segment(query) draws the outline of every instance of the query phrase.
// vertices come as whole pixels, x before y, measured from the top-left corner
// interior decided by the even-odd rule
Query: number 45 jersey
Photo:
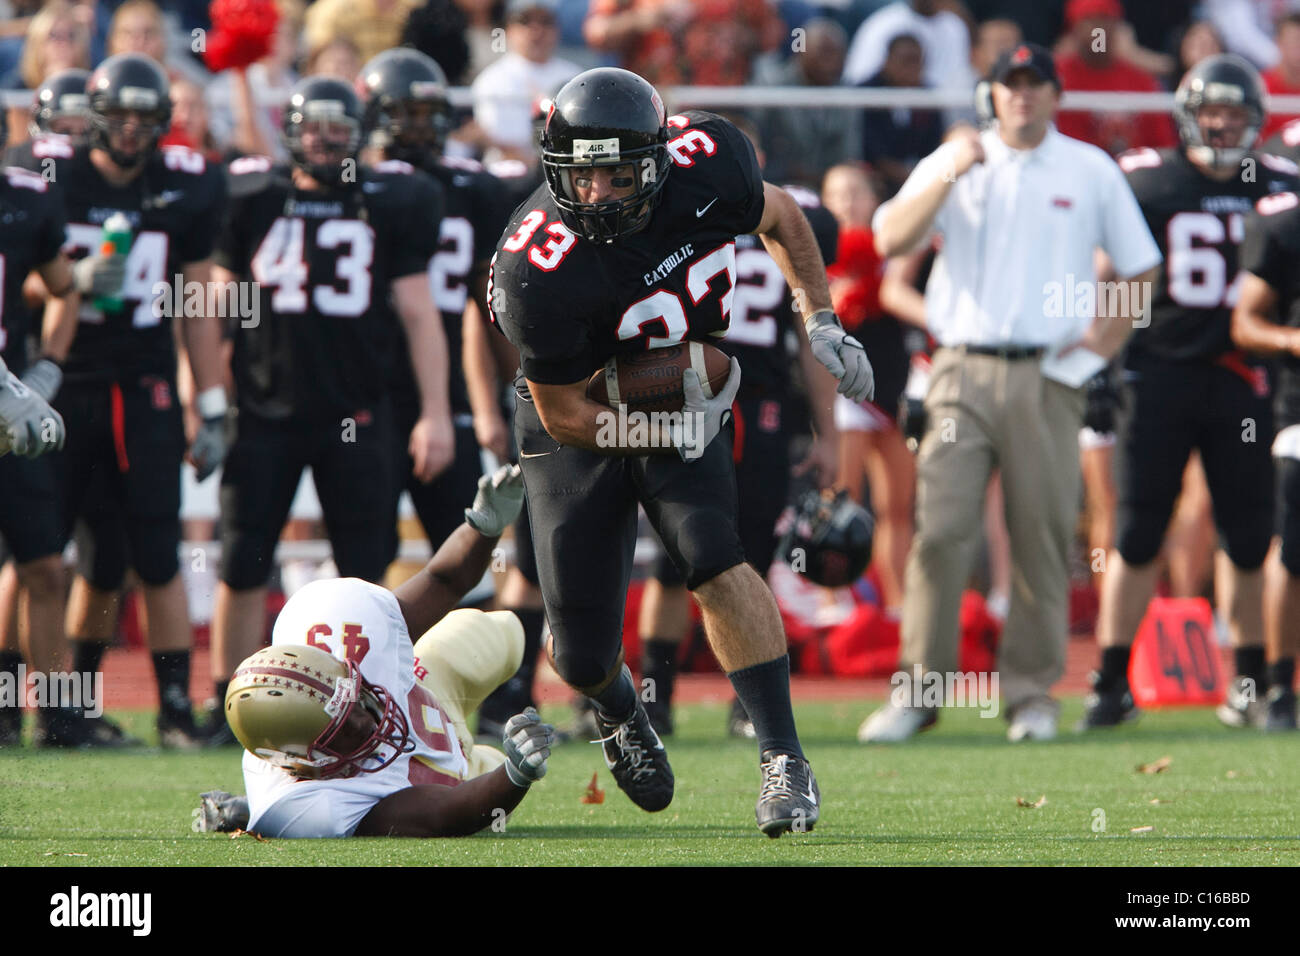
[[[117,211],[125,214],[132,227],[132,243],[125,262],[126,274],[120,295],[121,307],[100,310],[89,297],[83,297],[76,336],[64,368],[68,381],[115,381],[146,373],[171,378],[175,373],[176,360],[171,320],[172,285],[185,266],[210,258],[225,199],[225,179],[222,171],[209,165],[201,154],[184,147],[164,147],[148,157],[142,174],[125,186],[112,186],[91,163],[88,146],[73,147],[61,139],[44,137],[11,152],[10,161],[54,179],[64,197],[68,224],[66,249],[74,260],[99,251],[104,222]]]
[[[306,192],[294,188],[288,167],[274,167],[266,157],[247,157],[231,163],[231,201],[214,260],[241,280],[257,282],[258,317],[235,330],[233,369],[240,407],[270,420],[292,417],[333,421],[373,406],[388,390],[387,374],[397,339],[388,299],[392,281],[414,274],[424,275],[437,248],[443,201],[439,185],[404,162],[385,162],[361,169],[357,183],[345,188]]]
[[[550,385],[571,384],[587,377],[614,355],[665,346],[688,339],[714,342],[728,330],[737,275],[735,237],[756,230],[763,213],[763,183],[752,145],[731,123],[710,113],[692,111],[668,118],[671,164],[658,206],[643,230],[605,245],[583,240],[564,225],[545,183],[517,208],[493,259],[488,298],[494,320],[520,352],[523,373],[529,380]]]
[[[1137,149],[1121,155],[1118,159],[1164,258],[1153,287],[1149,327],[1137,329],[1128,347],[1129,358],[1145,355],[1167,361],[1211,360],[1234,349],[1230,334],[1230,320],[1238,289],[1238,248],[1244,236],[1244,225],[1257,200],[1273,193],[1296,190],[1299,171],[1290,160],[1262,153],[1249,153],[1238,171],[1222,182],[1203,175],[1179,149]]]

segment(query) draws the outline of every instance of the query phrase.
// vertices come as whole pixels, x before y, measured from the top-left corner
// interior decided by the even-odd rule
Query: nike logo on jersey
[[[697,208],[696,213],[697,218],[702,217],[714,203],[716,203],[718,197],[715,196],[704,208]]]
[[[183,190],[166,190],[151,199],[150,205],[154,208],[161,208],[183,198],[185,194]]]
[[[526,459],[542,457],[552,454],[552,452],[535,453],[520,453],[520,459]]]

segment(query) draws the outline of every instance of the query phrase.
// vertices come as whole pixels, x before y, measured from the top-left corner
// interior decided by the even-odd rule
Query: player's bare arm
[[[528,791],[512,784],[504,766],[489,773],[452,787],[429,784],[414,786],[393,793],[378,802],[358,826],[354,835],[426,838],[468,836],[488,827],[501,815],[499,811],[510,812],[522,801]]]
[[[448,386],[448,348],[441,317],[432,300],[427,274],[421,272],[394,280],[391,285],[393,304],[406,333],[412,364],[421,398],[421,416],[411,434],[410,451],[415,463],[414,473],[421,481],[429,482],[450,464],[454,456],[454,442]]]
[[[205,314],[181,318],[179,332],[194,380],[193,413],[201,422],[186,458],[196,467],[198,479],[203,480],[213,473],[225,457],[224,420],[227,404],[224,383],[225,378],[223,364],[225,355],[222,345],[221,319]],[[196,282],[199,288],[208,289],[214,277],[214,267],[211,260],[203,260],[182,266],[183,280],[187,287]]]
[[[488,449],[500,460],[506,460],[509,447],[508,430],[499,406],[500,380],[497,371],[497,364],[490,345],[490,331],[485,320],[486,306],[481,304],[480,289],[486,289],[486,274],[480,280],[475,280],[472,301],[467,303],[462,319],[462,359],[467,391],[473,417],[476,438],[480,447]]]
[[[37,268],[36,272],[50,293],[46,301],[42,326],[42,354],[60,363],[66,359],[77,330],[80,297],[75,289],[70,261],[65,253],[61,252],[58,256]]]
[[[1248,272],[1242,272],[1236,307],[1232,313],[1231,332],[1233,343],[1242,349],[1264,355],[1288,354],[1300,356],[1300,330],[1279,325],[1275,320],[1278,301],[1277,291],[1263,278]]]
[[[836,394],[836,383],[834,377],[812,354],[806,330],[796,322],[799,347],[798,362],[807,389],[814,430],[814,439],[803,461],[794,468],[794,475],[801,475],[811,472],[818,487],[825,488],[833,482],[838,472],[839,462],[839,434],[835,424],[833,408]]]

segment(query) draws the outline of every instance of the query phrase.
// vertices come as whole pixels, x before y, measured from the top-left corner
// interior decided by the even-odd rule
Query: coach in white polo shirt
[[[1011,741],[1054,737],[1059,709],[1048,693],[1063,671],[1067,633],[1067,555],[1079,506],[1078,436],[1084,409],[1083,381],[1120,349],[1145,298],[1136,295],[1112,316],[1093,317],[1094,250],[1104,251],[1129,290],[1145,289],[1161,256],[1124,176],[1106,152],[1058,133],[1052,123],[1061,90],[1049,52],[1027,43],[1005,53],[992,70],[992,96],[998,122],[981,134],[964,129],[918,165],[896,197],[878,210],[873,227],[881,256],[905,254],[937,232],[942,240],[925,295],[928,328],[939,343],[925,403],[929,424],[919,450],[916,533],[906,569],[901,668],[913,676],[956,672],[959,604],[975,556],[986,486],[993,468],[1001,471],[1014,567],[1011,601],[1002,636],[998,673]],[[894,700],[863,722],[860,741],[899,741],[936,722],[937,710],[909,703],[922,700],[919,691]]]

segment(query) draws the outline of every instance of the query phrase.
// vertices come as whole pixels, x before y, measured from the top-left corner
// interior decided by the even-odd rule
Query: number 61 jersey
[[[1230,334],[1231,312],[1238,296],[1238,248],[1244,236],[1244,223],[1258,199],[1273,193],[1296,190],[1298,169],[1290,160],[1262,153],[1249,153],[1233,176],[1221,182],[1208,178],[1178,149],[1147,149],[1130,150],[1118,159],[1163,256],[1152,294],[1149,327],[1137,329],[1128,347],[1128,359],[1143,354],[1166,361],[1211,360],[1234,349]]]
[[[566,227],[545,183],[517,208],[493,259],[488,292],[492,318],[519,351],[524,377],[541,384],[564,385],[584,379],[614,355],[660,347],[686,340],[714,341],[728,330],[736,277],[736,236],[756,230],[763,213],[763,182],[751,144],[730,122],[710,113],[692,111],[668,118],[671,165],[658,205],[644,229],[605,245],[584,240]]]
[[[79,326],[63,371],[69,381],[115,381],[146,373],[170,379],[175,373],[176,359],[171,321],[174,279],[186,265],[210,259],[225,199],[225,179],[221,170],[208,164],[202,154],[184,147],[164,147],[148,157],[143,172],[126,186],[113,186],[95,169],[86,146],[74,147],[59,138],[43,137],[11,152],[10,161],[54,179],[64,198],[67,217],[67,251],[73,260],[99,252],[104,222],[115,213],[123,213],[131,223],[132,240],[126,263],[119,308],[99,310],[89,296],[82,298]]]
[[[388,301],[392,281],[414,274],[424,275],[437,248],[443,201],[440,186],[405,163],[387,162],[360,169],[357,184],[318,192],[295,189],[288,167],[274,167],[266,157],[245,157],[230,164],[231,200],[214,260],[241,280],[255,281],[257,317],[237,330],[232,367],[240,407],[270,420],[297,417],[316,422],[339,419],[373,407],[388,390],[387,372],[397,340]]]

